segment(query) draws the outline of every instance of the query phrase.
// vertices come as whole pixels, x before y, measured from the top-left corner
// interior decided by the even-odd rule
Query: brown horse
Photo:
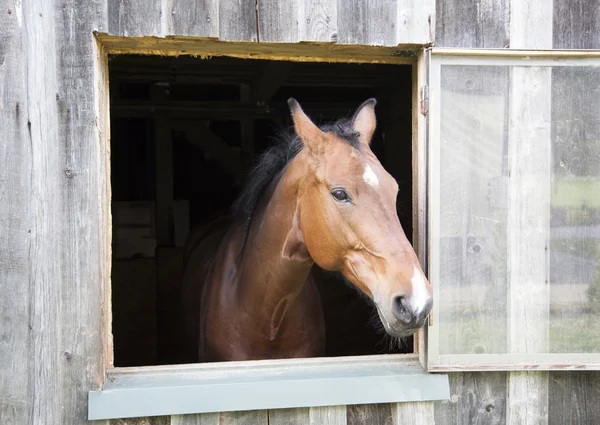
[[[389,335],[399,338],[409,336],[422,326],[432,307],[431,288],[422,271],[415,253],[403,231],[396,212],[397,183],[373,154],[369,145],[376,126],[375,99],[370,99],[361,105],[351,120],[343,120],[319,128],[308,118],[293,98],[289,102],[296,133],[264,153],[236,204],[237,215],[231,224],[223,220],[213,226],[205,227],[190,236],[186,254],[183,288],[183,309],[187,338],[193,361],[219,361],[322,356],[325,351],[325,332],[322,306],[313,271],[315,264],[325,270],[339,272],[373,301],[384,328]]]

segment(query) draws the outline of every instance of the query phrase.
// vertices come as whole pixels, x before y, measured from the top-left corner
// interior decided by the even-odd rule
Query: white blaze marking
[[[429,298],[427,287],[425,282],[424,275],[418,270],[416,266],[413,266],[413,275],[411,279],[412,287],[412,295],[410,299],[410,303],[413,310],[415,314],[419,314],[425,307]]]
[[[362,176],[364,181],[371,186],[375,188],[377,188],[379,184],[379,181],[376,175],[370,166],[370,165],[366,164],[365,170]]]

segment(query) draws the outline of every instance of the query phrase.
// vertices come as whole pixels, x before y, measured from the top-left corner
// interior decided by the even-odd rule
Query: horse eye
[[[347,202],[351,199],[350,198],[346,192],[342,189],[334,189],[336,190],[332,191],[332,195],[334,199],[340,202]]]

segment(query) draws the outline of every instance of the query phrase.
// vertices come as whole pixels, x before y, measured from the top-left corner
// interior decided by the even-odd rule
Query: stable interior
[[[358,106],[369,97],[377,98],[378,127],[370,147],[400,184],[398,211],[404,231],[410,240],[412,232],[412,67],[408,65],[288,62],[220,57],[201,59],[186,56],[172,57],[116,55],[109,58],[111,133],[112,237],[112,326],[115,366],[139,366],[177,363],[178,334],[177,323],[183,247],[188,234],[194,226],[227,211],[236,196],[255,157],[275,141],[277,132],[292,125],[286,100],[294,96],[314,122],[321,123],[351,116]],[[413,338],[408,338],[399,346],[390,344],[378,323],[373,307],[367,299],[343,281],[334,279],[321,288],[327,327],[327,356],[339,356],[413,352]]]

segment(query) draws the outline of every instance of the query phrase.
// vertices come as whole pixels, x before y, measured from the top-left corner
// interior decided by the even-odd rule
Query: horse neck
[[[265,310],[276,307],[282,301],[291,305],[302,293],[309,273],[314,263],[310,257],[301,239],[300,231],[296,223],[297,205],[297,179],[285,172],[282,177],[267,190],[253,217],[244,254],[239,269],[239,287],[238,296],[249,302],[245,305],[256,305]]]

